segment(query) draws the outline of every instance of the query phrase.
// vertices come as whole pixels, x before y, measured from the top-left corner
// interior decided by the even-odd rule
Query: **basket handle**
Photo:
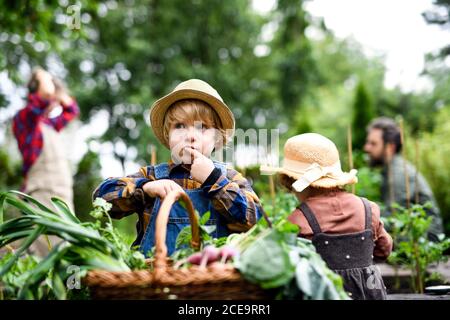
[[[167,265],[167,250],[166,241],[167,227],[170,211],[175,202],[181,198],[185,202],[191,225],[192,238],[191,242],[191,246],[197,250],[200,246],[200,241],[199,222],[197,216],[196,216],[194,207],[188,195],[183,190],[174,190],[169,192],[163,200],[156,219],[155,234],[155,264],[154,262],[155,269],[165,268]]]

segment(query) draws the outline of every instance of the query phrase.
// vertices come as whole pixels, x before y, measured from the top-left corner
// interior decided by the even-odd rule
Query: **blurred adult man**
[[[382,170],[383,180],[381,188],[382,199],[387,209],[382,214],[386,216],[391,215],[391,205],[395,202],[406,208],[407,203],[416,204],[416,192],[418,195],[418,203],[423,204],[430,200],[432,207],[426,210],[427,214],[433,218],[428,234],[428,238],[434,241],[438,241],[438,234],[443,233],[442,220],[439,209],[437,205],[431,189],[426,180],[417,170],[414,166],[403,158],[400,153],[402,147],[401,134],[399,128],[393,119],[382,117],[373,120],[369,125],[367,129],[367,136],[364,151],[368,154],[371,166],[383,166]],[[405,174],[408,176],[408,183],[406,183]],[[407,184],[409,188],[409,195],[407,191]]]

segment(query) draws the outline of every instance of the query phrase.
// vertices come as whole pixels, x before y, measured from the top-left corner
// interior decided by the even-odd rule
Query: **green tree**
[[[279,19],[278,28],[273,40],[272,46],[277,74],[275,87],[278,87],[281,104],[283,111],[287,113],[292,120],[288,122],[292,124],[291,132],[294,134],[311,131],[311,125],[310,125],[304,109],[305,105],[304,100],[306,96],[311,94],[312,88],[318,83],[320,78],[315,60],[312,55],[312,46],[310,40],[305,36],[305,31],[309,25],[309,15],[303,10],[303,1],[293,0],[278,0],[276,11]]]
[[[77,171],[74,177],[74,198],[75,212],[84,219],[89,219],[89,212],[93,209],[91,201],[93,191],[101,181],[100,170],[101,170],[99,156],[91,151],[88,151],[83,157],[78,166]]]
[[[157,145],[158,161],[166,160],[168,156],[167,150],[159,144],[147,125],[148,109],[155,100],[167,93],[179,82],[191,78],[200,78],[213,84],[233,110],[239,111],[244,115],[237,118],[239,127],[251,126],[251,123],[240,123],[249,118],[254,118],[250,104],[246,100],[246,95],[256,95],[255,91],[249,88],[250,76],[258,76],[253,67],[255,59],[253,51],[261,24],[257,16],[250,11],[249,1],[211,1],[205,2],[176,0],[172,1],[141,1],[117,3],[117,7],[108,10],[104,17],[93,17],[92,22],[84,28],[93,29],[87,33],[97,35],[85,41],[78,41],[76,49],[62,55],[65,64],[70,71],[70,79],[79,97],[86,118],[99,110],[107,110],[110,116],[110,127],[102,137],[102,141],[112,141],[117,159],[123,160],[124,155],[117,149],[118,145],[123,144],[137,148],[138,154],[136,159],[142,164],[148,162],[150,145]],[[186,16],[185,12],[197,12],[192,16]],[[84,65],[89,66],[84,71],[79,68]]]
[[[422,14],[427,23],[431,24],[435,24],[440,26],[443,28],[448,28],[450,25],[450,0],[433,0],[434,8],[425,12]],[[450,55],[450,44],[448,44],[440,50],[440,56],[445,58],[446,56]]]
[[[356,89],[355,97],[353,107],[352,127],[352,131],[353,147],[356,149],[362,150],[365,142],[366,136],[366,128],[371,119],[374,117],[374,108],[372,100],[363,82],[359,82],[359,83]]]
[[[364,82],[366,90],[373,99],[373,104],[377,105],[378,98],[382,96],[384,91],[383,82],[385,71],[383,60],[379,57],[373,57],[369,58],[364,55],[362,46],[350,38],[346,39],[337,39],[332,32],[319,20],[314,22],[312,26],[320,37],[312,42],[312,54],[315,60],[320,80],[312,89],[312,95],[308,96],[305,101],[312,130],[328,137],[336,143],[341,153],[344,166],[348,163],[345,159],[347,152],[347,133],[348,127],[352,122],[353,110],[356,88],[360,81]]]

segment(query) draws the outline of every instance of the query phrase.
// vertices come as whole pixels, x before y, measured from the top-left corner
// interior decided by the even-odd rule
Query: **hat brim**
[[[355,172],[343,172],[339,176],[331,178],[329,177],[323,177],[311,183],[310,186],[320,188],[327,188],[325,189],[331,188],[354,184],[358,183],[358,179]],[[302,175],[292,171],[286,169],[281,167],[277,167],[261,166],[261,171],[265,174],[284,174],[296,180],[301,178]]]
[[[209,104],[218,115],[221,122],[221,128],[227,131],[228,139],[234,135],[235,123],[234,115],[226,104],[215,97],[202,91],[190,89],[181,89],[168,94],[155,102],[152,106],[150,112],[150,123],[154,133],[158,140],[169,149],[169,141],[164,136],[164,121],[165,115],[169,107],[175,102],[186,99],[197,99]]]

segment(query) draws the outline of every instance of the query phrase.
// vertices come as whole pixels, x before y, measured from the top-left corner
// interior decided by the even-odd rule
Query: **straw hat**
[[[150,122],[155,135],[162,144],[169,148],[169,142],[164,136],[164,118],[169,107],[174,103],[180,100],[189,99],[196,99],[201,100],[211,106],[213,110],[217,113],[221,123],[220,125],[222,129],[226,130],[229,137],[232,137],[234,133],[235,123],[234,115],[233,114],[216,90],[207,83],[198,79],[191,79],[178,84],[172,92],[156,101],[152,106],[150,110]]]
[[[319,134],[313,133],[307,133],[292,137],[285,142],[284,151],[284,161],[282,167],[277,167],[261,166],[260,170],[262,174],[268,174],[279,173],[284,174],[296,180],[292,185],[293,189],[300,193],[309,186],[324,188],[330,188],[357,183],[357,178],[356,176],[357,170],[353,169],[348,173],[342,171],[338,151],[335,144],[327,138]]]

